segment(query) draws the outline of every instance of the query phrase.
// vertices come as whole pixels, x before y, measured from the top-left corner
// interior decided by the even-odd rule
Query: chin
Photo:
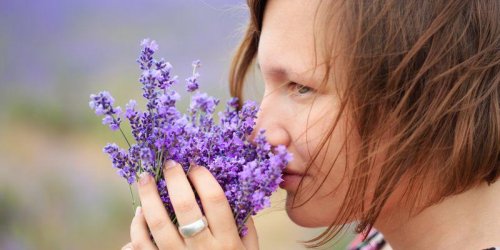
[[[289,218],[297,225],[303,227],[312,228],[329,226],[330,224],[324,219],[318,218],[314,211],[309,207],[306,205],[300,207],[292,208],[288,206],[286,207],[286,211]]]

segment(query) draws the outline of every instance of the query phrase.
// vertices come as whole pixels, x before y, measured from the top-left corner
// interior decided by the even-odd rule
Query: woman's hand
[[[211,173],[205,167],[192,166],[187,177],[180,164],[168,160],[164,168],[164,173],[170,198],[178,221],[180,225],[187,225],[202,218],[202,213],[195,199],[194,193],[188,180],[188,177],[201,200],[203,208],[209,226],[192,237],[185,238],[181,236],[177,228],[168,215],[159,196],[154,178],[147,174],[142,174],[138,184],[139,195],[143,208],[139,207],[132,221],[130,230],[131,242],[123,247],[123,249],[206,249],[258,249],[258,240],[256,230],[250,217],[247,222],[248,234],[241,239],[229,204],[221,187]],[[149,232],[151,232],[156,246],[150,238]]]

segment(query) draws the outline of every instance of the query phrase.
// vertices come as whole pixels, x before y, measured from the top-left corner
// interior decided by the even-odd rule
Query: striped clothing
[[[348,247],[349,250],[380,250],[393,249],[386,242],[382,234],[376,230],[372,229],[369,233],[368,236],[364,242],[363,239],[363,234],[358,234]]]
[[[358,234],[348,247],[348,250],[393,250],[390,246],[385,240],[382,234],[378,231],[374,229],[372,229],[369,234],[367,238],[363,242],[363,234]],[[484,249],[485,250],[500,250],[500,247],[492,247]]]

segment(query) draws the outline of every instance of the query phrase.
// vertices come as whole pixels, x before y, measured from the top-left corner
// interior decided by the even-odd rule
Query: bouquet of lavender
[[[170,201],[164,177],[161,170],[164,162],[171,159],[181,164],[186,172],[194,164],[205,167],[211,172],[223,189],[232,209],[241,236],[246,234],[245,223],[248,217],[270,205],[269,196],[277,189],[284,168],[291,159],[291,155],[283,145],[277,146],[273,152],[271,146],[265,139],[263,130],[258,132],[252,144],[248,139],[253,130],[258,107],[254,102],[248,101],[238,110],[238,98],[233,98],[228,101],[224,111],[218,113],[218,124],[214,119],[215,110],[219,100],[199,91],[199,86],[197,69],[201,66],[199,61],[193,62],[193,73],[186,81],[186,87],[191,96],[190,106],[184,115],[175,107],[180,95],[170,87],[178,83],[177,77],[171,74],[172,65],[163,59],[157,60],[152,57],[159,47],[154,40],[144,39],[141,44],[142,49],[138,62],[142,71],[139,81],[142,85],[143,95],[147,102],[145,111],[139,111],[135,100],[129,100],[124,113],[120,107],[114,107],[114,100],[108,92],[104,91],[90,96],[90,106],[98,116],[104,116],[102,122],[113,130],[120,130],[129,148],[123,149],[113,143],[106,145],[103,151],[109,155],[119,175],[126,179],[130,187],[134,207],[135,205],[131,184],[137,180],[140,173],[146,171],[155,177],[160,196],[173,222],[176,222],[174,211]],[[132,136],[136,141],[132,144],[123,131],[121,125],[123,116],[130,122]]]

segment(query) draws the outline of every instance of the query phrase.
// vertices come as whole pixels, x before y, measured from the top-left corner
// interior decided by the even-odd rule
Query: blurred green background
[[[107,142],[120,142],[120,135],[105,128],[88,107],[89,95],[102,90],[109,90],[121,107],[130,99],[140,99],[139,70],[135,61],[139,53],[139,43],[143,38],[150,37],[158,41],[160,48],[157,54],[173,64],[175,73],[181,80],[189,76],[192,60],[201,59],[200,80],[202,90],[223,99],[228,99],[227,76],[231,55],[240,38],[247,19],[247,11],[243,0],[185,0],[181,1],[161,0],[43,0],[1,0],[0,8],[0,249],[118,249],[129,240],[128,229],[132,216],[129,191],[126,182],[117,176],[102,148]],[[306,240],[318,234],[323,229],[304,229],[291,223],[283,210],[284,193],[278,192],[273,199],[272,207],[255,217],[262,249],[304,249],[296,240]]]

